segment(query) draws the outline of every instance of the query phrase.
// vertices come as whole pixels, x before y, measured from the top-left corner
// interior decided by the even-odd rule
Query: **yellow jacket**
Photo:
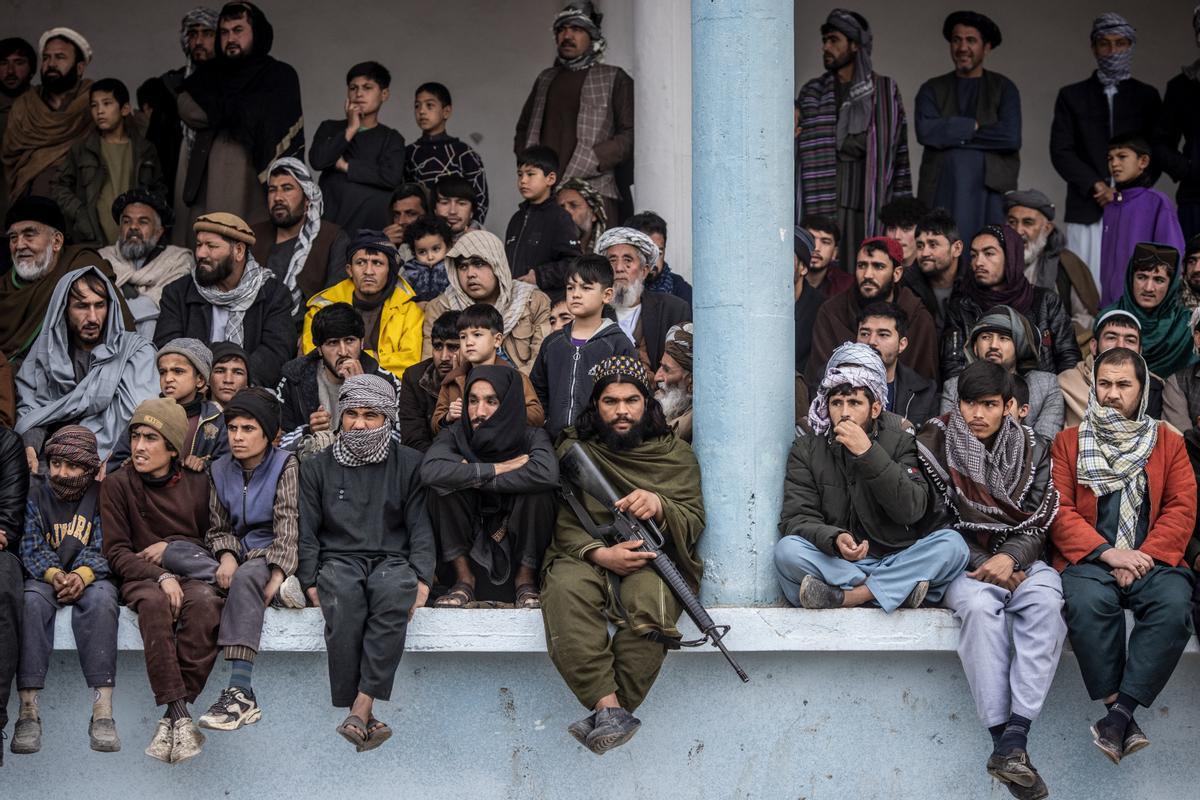
[[[399,278],[391,295],[385,302],[380,315],[378,349],[365,348],[381,365],[399,379],[406,368],[421,360],[424,313],[414,300],[415,292],[403,278]],[[354,285],[349,278],[309,298],[304,323],[302,344],[305,355],[315,349],[311,334],[313,316],[323,307],[338,302],[353,304]]]

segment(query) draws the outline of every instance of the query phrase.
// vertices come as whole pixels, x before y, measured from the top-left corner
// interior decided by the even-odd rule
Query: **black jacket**
[[[641,327],[642,337],[638,344],[639,349],[644,347],[651,371],[657,371],[665,346],[666,335],[673,325],[692,321],[691,306],[681,299],[673,295],[655,292],[643,292],[641,299],[642,308],[639,323]]]
[[[559,472],[558,459],[550,437],[544,429],[527,427],[525,431],[525,446],[523,451],[530,459],[523,467],[497,476],[494,463],[466,462],[457,445],[451,428],[442,429],[428,450],[421,465],[420,474],[422,484],[442,496],[463,490],[476,489],[501,494],[526,494],[558,490],[559,486]]]
[[[1110,130],[1108,101],[1101,83],[1094,72],[1086,80],[1063,87],[1059,92],[1056,100],[1050,138],[1050,154],[1053,167],[1068,185],[1064,220],[1069,223],[1092,224],[1101,219],[1103,210],[1092,198],[1093,185],[1098,181],[1108,182],[1107,154],[1108,142],[1113,135],[1131,132],[1141,133],[1150,141],[1161,106],[1158,90],[1152,86],[1131,78],[1119,83],[1113,101],[1112,125]]]
[[[543,342],[529,377],[546,415],[545,426],[551,437],[556,437],[563,428],[573,425],[578,415],[589,403],[593,383],[589,371],[607,357],[614,355],[636,356],[636,352],[628,337],[617,324],[609,322],[581,346],[574,345],[570,339],[571,324],[550,334]]]
[[[1173,180],[1179,183],[1176,198],[1177,204],[1200,203],[1200,81],[1194,80],[1181,73],[1168,82],[1157,129],[1154,158]]]
[[[894,397],[893,407],[888,410],[908,420],[917,427],[938,414],[938,396],[937,387],[933,381],[922,376],[904,364],[897,364],[894,386]]]
[[[244,340],[241,344],[250,357],[249,371],[256,385],[270,387],[278,382],[282,365],[295,355],[298,345],[298,333],[291,317],[292,294],[283,283],[271,277],[264,283],[244,319]],[[160,348],[173,339],[180,337],[196,338],[211,347],[212,307],[200,294],[191,275],[186,275],[169,284],[163,291],[154,339],[155,346]]]
[[[1037,368],[1056,375],[1072,368],[1082,359],[1070,318],[1057,294],[1050,290],[1035,286],[1033,304],[1027,318],[1037,331],[1040,338]],[[943,381],[958,374],[966,365],[966,357],[963,348],[971,328],[987,309],[983,309],[970,297],[964,293],[956,293],[947,301],[945,326],[941,340],[941,377]]]
[[[441,377],[437,372],[431,357],[408,367],[402,374],[398,410],[398,422],[403,444],[423,452],[428,450],[434,439],[431,422],[436,406]]]
[[[4,531],[7,542],[4,550],[18,557],[19,543],[24,531],[24,523],[30,476],[22,438],[9,428],[0,427],[0,530]]]
[[[292,359],[283,365],[281,378],[275,391],[281,403],[281,429],[284,435],[280,446],[289,450],[295,450],[302,436],[309,433],[309,418],[321,406],[317,374],[319,369],[324,368],[320,350],[315,349],[307,355]],[[391,382],[399,398],[402,384],[389,372],[381,368],[376,360],[364,351],[360,353],[359,360],[364,374],[373,374]],[[337,428],[336,409],[326,409],[335,417],[332,428]]]
[[[510,220],[505,237],[505,250],[513,278],[519,278],[531,270],[535,271],[538,287],[544,291],[562,291],[565,287],[567,270],[572,259],[580,255],[579,232],[570,215],[551,198],[539,205],[524,200]]]

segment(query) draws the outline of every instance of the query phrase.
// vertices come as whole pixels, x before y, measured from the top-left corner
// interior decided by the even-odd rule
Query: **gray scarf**
[[[226,308],[229,314],[225,339],[239,345],[244,345],[244,320],[246,312],[253,304],[269,275],[255,260],[247,246],[245,270],[238,286],[228,291],[222,291],[212,286],[204,286],[195,280],[195,272],[193,272],[193,280],[199,293],[211,305]]]
[[[571,71],[578,71],[587,69],[595,63],[603,60],[603,56],[607,43],[601,32],[599,26],[583,8],[572,5],[565,8],[556,15],[552,26],[555,33],[562,27],[569,25],[580,28],[588,32],[591,39],[591,47],[588,51],[573,59],[567,60],[556,58],[556,65]]]
[[[846,9],[833,9],[825,24],[842,33],[858,46],[854,64],[854,77],[845,100],[839,109],[836,131],[838,148],[842,146],[847,136],[866,132],[872,119],[874,87],[872,62],[873,36],[869,28],[864,26]]]
[[[339,421],[346,410],[356,408],[370,408],[386,416],[387,423],[377,428],[341,430],[333,446],[333,456],[340,465],[351,468],[384,462],[389,454],[392,433],[397,421],[396,396],[394,387],[378,375],[360,374],[346,378],[339,393],[338,412]]]

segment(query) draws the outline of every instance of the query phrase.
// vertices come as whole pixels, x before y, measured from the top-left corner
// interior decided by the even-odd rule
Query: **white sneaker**
[[[144,751],[147,756],[168,763],[172,763],[173,735],[172,725],[166,717],[158,720],[155,732],[151,742]]]
[[[306,597],[296,576],[293,575],[286,578],[281,585],[277,594],[280,601],[285,607],[295,609],[302,609],[306,607]]]

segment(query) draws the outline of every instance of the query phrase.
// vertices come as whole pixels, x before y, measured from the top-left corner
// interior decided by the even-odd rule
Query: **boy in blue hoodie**
[[[566,272],[566,304],[574,320],[545,338],[529,376],[546,415],[546,428],[553,438],[565,428],[573,425],[579,413],[589,404],[592,387],[591,369],[610,356],[623,354],[637,359],[637,353],[630,340],[616,323],[604,316],[605,307],[613,298],[614,274],[606,258],[595,253],[574,258]]]

